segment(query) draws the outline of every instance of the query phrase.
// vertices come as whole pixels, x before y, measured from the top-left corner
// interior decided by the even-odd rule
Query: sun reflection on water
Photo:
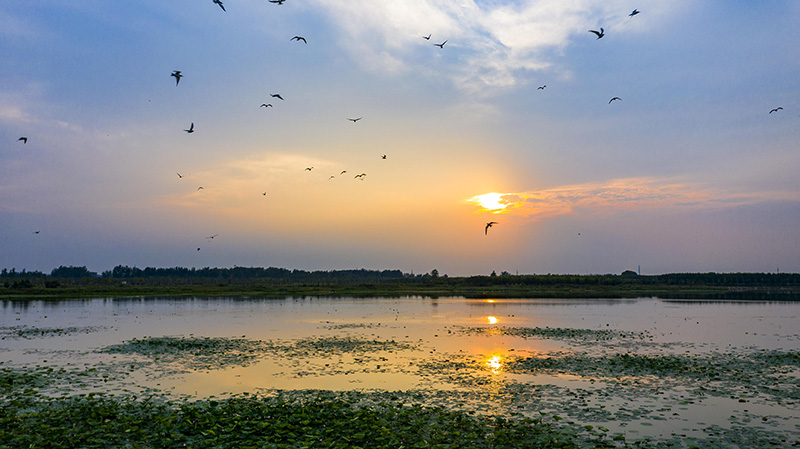
[[[488,316],[487,319],[488,323],[491,324],[497,324],[499,320],[498,319],[496,316]]]
[[[503,369],[503,358],[499,355],[490,356],[486,362],[486,365],[493,374],[500,374]]]

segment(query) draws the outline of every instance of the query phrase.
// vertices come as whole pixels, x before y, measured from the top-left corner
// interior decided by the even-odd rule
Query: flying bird
[[[226,11],[221,0],[212,0],[214,4],[215,4],[219,5],[222,10],[225,11]]]
[[[356,122],[362,119],[364,117],[360,117],[356,118],[349,118],[347,119],[355,123]]]
[[[784,110],[783,109],[782,107],[776,107],[778,108],[771,109],[769,113],[772,114],[770,113],[776,112],[780,110]]]
[[[269,96],[276,98],[281,99],[279,100],[284,100],[280,94],[272,94]]]
[[[543,86],[540,86],[536,89],[539,90],[544,90],[546,87],[546,85],[541,85]]]
[[[302,41],[307,44],[307,40],[303,37],[299,36],[295,36],[290,39],[291,40],[293,40]]]
[[[272,107],[274,106],[270,103],[271,104],[264,103],[259,107]]]
[[[430,40],[431,36],[431,34],[427,35],[429,36],[422,36],[422,38],[426,40]]]
[[[267,192],[262,192],[262,195],[265,196],[267,195]]]
[[[282,5],[285,1],[286,0],[267,0],[271,3],[278,4],[278,5]]]
[[[387,158],[387,154],[386,156],[385,154],[381,156],[381,159],[386,159]]]
[[[638,14],[641,12],[637,9],[634,9],[629,15],[629,17],[633,17],[633,16]]]
[[[26,145],[28,138],[23,136],[18,139],[18,141],[22,141],[24,145],[25,143]]]
[[[616,97],[611,98],[608,103],[610,104],[612,102],[616,100],[622,100],[620,99],[622,98],[614,96]]]
[[[333,175],[332,174],[329,178],[329,180],[333,179],[336,177]]]
[[[180,178],[184,177],[179,173],[177,173],[177,176]]]
[[[32,232],[34,233],[32,234],[38,234],[41,232],[37,230]]]
[[[488,234],[488,229],[494,225],[494,224],[498,224],[498,222],[487,222],[485,228],[485,235]]]
[[[587,31],[595,34],[598,36],[597,39],[604,37],[605,33],[604,34],[604,29],[601,27],[599,32],[595,30],[591,30]]]
[[[201,186],[197,188],[197,192],[198,191],[202,189],[203,189],[205,188]]]
[[[305,168],[306,171],[310,171],[315,167],[311,166],[313,167],[309,167]]]
[[[184,131],[188,133],[193,133],[194,131],[194,126],[193,122],[192,122],[189,129],[185,129]]]
[[[447,40],[446,40],[440,44],[434,44],[432,45],[437,46],[443,49],[444,45],[446,44]]]
[[[214,235],[206,237],[206,239],[210,239],[209,240],[213,239],[219,235],[220,234],[214,234]]]
[[[360,180],[364,180],[362,179],[367,175],[364,173],[357,175],[354,177],[354,179],[359,178]]]
[[[344,174],[348,171],[344,170],[342,171],[341,171],[340,175]]]
[[[179,70],[175,70],[170,76],[175,77],[176,81],[176,86],[178,85],[180,80],[183,76]]]

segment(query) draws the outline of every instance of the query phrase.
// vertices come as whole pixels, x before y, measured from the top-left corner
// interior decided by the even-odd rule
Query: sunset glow
[[[0,1],[0,56],[8,69],[0,72],[0,268],[50,271],[58,266],[82,266],[99,273],[119,265],[147,267],[280,267],[305,270],[371,269],[459,276],[511,273],[619,273],[640,267],[643,275],[671,272],[800,272],[800,177],[797,76],[800,65],[800,10],[794,2],[768,2],[756,8],[745,2],[655,2],[630,17],[631,4],[620,0],[493,2],[440,0],[349,2],[232,2],[223,10],[212,2],[46,2]],[[608,33],[602,40],[587,31],[601,27]],[[709,30],[735,30],[737,40]]]
[[[494,316],[488,316],[487,319],[488,323],[493,325],[498,323],[498,318]]]
[[[495,213],[501,213],[509,206],[503,199],[504,194],[498,193],[487,193],[485,194],[475,196],[467,200],[478,205],[483,209]]]

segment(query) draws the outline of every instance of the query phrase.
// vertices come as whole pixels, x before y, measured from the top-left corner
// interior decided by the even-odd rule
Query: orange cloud
[[[722,192],[703,187],[696,183],[682,182],[672,179],[664,179],[640,177],[616,179],[603,183],[590,183],[570,185],[535,191],[516,193],[491,193],[475,196],[465,201],[479,207],[481,212],[501,213],[528,218],[541,219],[575,213],[579,210],[591,213],[610,213],[617,210],[648,210],[674,208],[690,208],[729,207],[768,201],[787,200],[800,201],[800,194],[787,192],[760,192],[741,194]]]

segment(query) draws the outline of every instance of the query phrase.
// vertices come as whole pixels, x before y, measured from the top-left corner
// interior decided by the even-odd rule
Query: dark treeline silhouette
[[[331,281],[398,279],[405,275],[399,270],[372,270],[360,269],[321,271],[290,270],[284,268],[240,267],[236,266],[232,268],[186,268],[182,267],[166,268],[158,268],[148,267],[143,269],[119,265],[108,271],[102,273],[101,277],[119,279],[137,279],[160,278],[186,279],[229,280],[253,280],[266,279],[298,282],[311,281]]]
[[[800,286],[800,273],[680,273],[656,275],[637,275],[633,272],[627,271],[619,275],[608,274],[600,275],[569,275],[557,274],[535,275],[513,275],[507,274],[499,275],[439,278],[431,278],[427,282],[439,282],[454,285],[476,286],[517,285],[540,286],[567,285],[605,285],[612,286],[629,285],[652,286],[660,285],[673,286],[724,286],[728,287],[769,286]]]
[[[72,284],[99,281],[124,281],[158,285],[208,282],[241,284],[250,281],[293,283],[388,283],[392,282],[414,284],[437,285],[453,287],[483,287],[496,286],[541,287],[565,285],[576,286],[674,286],[689,287],[693,286],[726,287],[771,287],[775,288],[800,286],[800,273],[678,273],[655,275],[639,275],[630,269],[620,274],[586,275],[562,274],[541,274],[513,275],[508,273],[461,277],[440,276],[438,270],[423,274],[408,274],[398,270],[373,270],[361,269],[318,271],[310,271],[272,267],[192,268],[179,267],[163,268],[148,267],[142,268],[119,265],[99,274],[89,270],[84,266],[60,266],[52,270],[49,275],[39,271],[18,271],[14,268],[0,270],[0,280],[7,286],[26,286],[49,281],[52,286],[59,281],[63,284]]]

